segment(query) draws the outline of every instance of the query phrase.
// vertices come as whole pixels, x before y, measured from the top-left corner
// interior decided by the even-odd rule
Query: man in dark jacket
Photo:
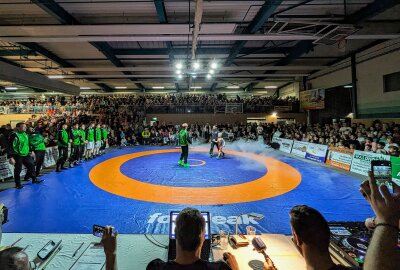
[[[32,178],[32,183],[38,183],[43,182],[36,178],[34,161],[33,160],[34,152],[30,152],[29,139],[26,133],[26,124],[21,122],[16,125],[16,131],[11,133],[9,137],[9,147],[8,156],[10,164],[14,165],[14,179],[17,189],[23,188],[20,178],[20,174],[22,170],[22,165],[26,165],[25,166],[27,170],[25,179]]]
[[[46,149],[44,138],[35,128],[31,127],[30,129],[29,140],[29,144],[32,152],[33,151],[35,155],[35,170],[36,176],[39,176],[41,168],[44,162],[45,155]]]
[[[67,130],[68,126],[67,124],[63,124],[61,129],[58,131],[57,135],[58,147],[59,157],[56,164],[56,172],[61,172],[62,169],[65,169],[64,165],[67,160],[68,160],[68,147],[69,139]]]

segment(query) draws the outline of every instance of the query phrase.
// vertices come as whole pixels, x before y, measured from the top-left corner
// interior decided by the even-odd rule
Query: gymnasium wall
[[[304,113],[278,113],[277,117],[272,117],[271,115],[263,114],[147,114],[146,117],[149,122],[153,118],[157,118],[160,123],[185,123],[183,122],[192,123],[204,124],[208,123],[210,124],[221,123],[232,123],[230,124],[239,123],[246,123],[248,118],[265,118],[267,122],[277,122],[277,119],[282,118],[294,118],[298,122],[305,123],[307,120],[307,115]]]
[[[371,48],[356,55],[358,87],[357,92],[358,118],[387,118],[400,117],[400,91],[390,92],[384,92],[383,75],[400,71],[400,41],[390,41]],[[307,80],[311,84],[312,88],[329,88],[344,85],[351,84],[350,57],[341,63],[336,65],[327,72],[321,71],[318,75],[309,76],[315,78]]]

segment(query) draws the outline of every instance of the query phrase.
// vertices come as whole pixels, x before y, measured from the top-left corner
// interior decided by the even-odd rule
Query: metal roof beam
[[[35,51],[42,55],[61,66],[62,67],[71,68],[76,67],[67,61],[59,57],[45,48],[35,43],[22,43],[20,44],[34,51]],[[94,82],[97,80],[88,80],[92,82],[93,82],[105,91],[109,92],[109,91],[113,89],[109,87],[104,84],[98,84]],[[76,72],[77,75],[87,75],[87,73],[83,72]]]
[[[34,3],[49,14],[58,20],[60,23],[70,25],[75,25],[73,24],[79,25],[80,23],[63,8],[56,2],[53,0],[32,0],[33,4]]]
[[[105,55],[108,59],[110,61],[117,67],[125,67],[125,65],[114,55],[112,51],[112,47],[106,42],[91,42],[90,44],[93,46]],[[135,84],[141,91],[145,90],[145,87],[140,83],[135,83]],[[123,71],[123,74],[128,75],[132,75],[132,73],[128,71]],[[134,82],[135,82],[135,80],[131,80]]]
[[[80,91],[79,87],[57,80],[53,80],[48,78],[47,77],[37,73],[28,71],[14,65],[4,62],[0,62],[0,79],[29,87],[36,89],[55,91],[73,95],[79,95]]]
[[[282,0],[271,1],[267,0],[257,13],[252,22],[248,25],[244,31],[244,34],[254,34],[266,23],[270,16],[274,13],[277,8],[282,2]],[[227,59],[225,62],[225,65],[231,65],[241,50],[245,45],[247,41],[236,41],[233,46]],[[209,91],[214,91],[217,86],[217,82],[214,82],[211,87]]]
[[[397,0],[376,0],[363,8],[356,12],[350,15],[343,23],[357,24],[369,19],[391,8],[400,2]],[[294,46],[289,54],[285,58],[281,59],[274,64],[276,65],[287,65],[289,64],[303,55],[311,51],[317,45],[310,41],[300,41]],[[268,71],[264,74],[270,74],[274,72]],[[375,41],[372,43],[380,43],[379,41]]]
[[[375,0],[375,1],[369,4],[363,8],[352,14],[345,20],[347,24],[348,23],[355,24],[359,24],[385,11],[393,7],[398,4],[399,4],[399,0]]]
[[[267,48],[249,47],[245,47],[239,51],[239,55],[275,54],[286,54],[291,51],[291,47],[277,47]],[[155,48],[157,49],[112,49],[113,54],[118,56],[123,55],[167,55],[170,51],[167,49],[162,49]],[[205,54],[221,54],[228,55],[231,49],[227,48],[198,48],[197,53],[198,55]],[[170,52],[175,55],[187,55],[187,48],[173,48]]]
[[[154,3],[156,8],[157,14],[159,18],[160,23],[164,24],[168,24],[168,21],[166,13],[165,5],[163,0],[154,0]],[[169,59],[171,64],[173,65],[174,61],[174,56],[171,51],[173,50],[172,42],[170,41],[165,42],[165,43],[167,47]],[[175,87],[179,92],[180,86],[179,88],[179,83],[175,82]]]
[[[58,20],[60,23],[68,25],[80,25],[80,22],[71,15],[63,8],[57,3],[53,0],[35,0],[31,1]],[[124,67],[122,63],[115,56],[110,53],[111,47],[105,42],[98,42],[96,43],[90,43],[94,46],[102,52],[115,66],[118,62],[119,63]],[[110,91],[112,88],[108,87],[102,88],[106,91]],[[144,89],[143,85],[139,84],[135,84],[141,89]],[[63,60],[57,56],[53,55],[57,58]],[[104,84],[101,85],[104,87]]]
[[[1,50],[0,48],[0,57],[15,56],[26,56],[35,55],[34,51],[30,50],[26,50],[22,49],[18,50]]]

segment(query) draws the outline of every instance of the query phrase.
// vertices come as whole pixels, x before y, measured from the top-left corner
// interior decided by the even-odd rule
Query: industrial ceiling
[[[83,90],[110,92],[123,89],[130,92],[141,92],[154,90],[171,91],[184,91],[195,89],[214,92],[233,88],[248,92],[264,89],[279,88],[297,81],[301,81],[311,74],[324,69],[353,54],[385,41],[400,38],[400,5],[398,0],[296,0],[238,1],[212,0],[206,1],[166,0],[5,0],[0,2],[0,61],[79,87]]]

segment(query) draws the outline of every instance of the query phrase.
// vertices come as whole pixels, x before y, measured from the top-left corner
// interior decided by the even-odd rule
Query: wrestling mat
[[[245,150],[229,146],[224,159],[209,158],[207,145],[191,148],[189,152],[189,168],[180,167],[177,163],[180,155],[180,149],[172,147],[139,147],[111,150],[106,154],[72,169],[57,173],[53,172],[40,178],[46,181],[39,185],[27,184],[23,190],[12,189],[0,192],[0,199],[9,209],[9,222],[3,228],[5,232],[62,233],[91,233],[93,224],[115,226],[120,233],[147,234],[168,234],[169,222],[169,212],[191,206],[211,213],[212,221],[212,230],[215,234],[221,229],[234,233],[236,215],[252,212],[261,213],[266,217],[258,221],[246,215],[238,220],[243,233],[247,225],[254,225],[259,233],[271,233],[290,234],[289,211],[296,204],[307,204],[319,210],[330,221],[359,221],[373,215],[370,207],[358,191],[361,180],[349,176],[314,163],[287,156],[277,151],[266,149],[262,144]]]

